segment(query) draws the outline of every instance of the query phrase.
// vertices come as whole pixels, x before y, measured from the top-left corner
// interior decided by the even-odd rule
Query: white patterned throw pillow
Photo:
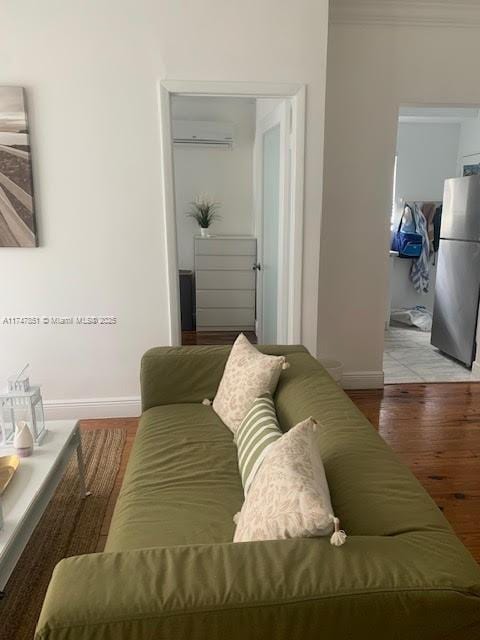
[[[330,542],[338,547],[345,542],[346,534],[339,529],[339,520],[333,516],[329,490],[315,432],[318,424],[310,418],[295,426],[270,447],[252,482],[237,521],[234,542],[325,536],[330,535],[335,528]]]
[[[213,409],[225,424],[235,433],[256,398],[267,392],[273,394],[277,386],[282,369],[288,366],[284,356],[273,356],[263,354],[250,344],[244,334],[240,334],[232,347],[217,393],[213,402]]]
[[[274,403],[271,395],[267,393],[256,399],[235,434],[235,442],[237,446],[239,468],[245,495],[248,493],[249,488],[269,449],[282,435],[276,415]]]

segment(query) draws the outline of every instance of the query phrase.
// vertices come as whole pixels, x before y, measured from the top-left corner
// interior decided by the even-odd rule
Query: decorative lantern
[[[7,390],[0,394],[0,444],[7,445],[12,445],[16,426],[21,421],[27,423],[31,431],[35,444],[41,444],[46,432],[42,399],[39,386],[30,385],[28,376],[23,376],[26,366],[19,375],[8,379],[8,385]]]

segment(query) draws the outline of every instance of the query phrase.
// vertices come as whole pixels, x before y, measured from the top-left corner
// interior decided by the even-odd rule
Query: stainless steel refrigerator
[[[432,345],[470,367],[475,359],[477,322],[480,292],[480,175],[446,180],[445,185],[435,292],[435,298],[431,339]]]

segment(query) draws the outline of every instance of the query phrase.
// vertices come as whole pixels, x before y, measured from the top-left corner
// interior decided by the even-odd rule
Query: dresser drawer
[[[227,255],[225,256],[241,255],[256,256],[256,239],[214,238],[195,238],[195,255]]]
[[[255,263],[255,256],[229,255],[197,255],[195,261],[195,266],[197,270],[251,270]]]
[[[202,308],[242,308],[255,309],[255,290],[197,290],[196,295],[196,306]]]
[[[197,329],[204,327],[218,328],[219,327],[240,327],[246,329],[253,329],[255,322],[255,315],[253,309],[205,309],[197,307],[196,317]]]
[[[198,270],[196,273],[196,287],[197,291],[201,289],[238,289],[251,290],[255,289],[255,272],[251,269],[247,271],[227,271],[205,270]]]

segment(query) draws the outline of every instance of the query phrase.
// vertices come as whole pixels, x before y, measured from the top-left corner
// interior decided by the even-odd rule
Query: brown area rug
[[[32,640],[50,578],[54,567],[62,558],[94,552],[98,542],[103,520],[119,468],[126,437],[126,429],[111,428],[82,432],[83,449],[86,469],[87,488],[93,494],[85,500],[80,497],[78,470],[75,454],[71,459],[55,493],[24,551],[5,589],[6,596],[0,603],[0,640]]]

